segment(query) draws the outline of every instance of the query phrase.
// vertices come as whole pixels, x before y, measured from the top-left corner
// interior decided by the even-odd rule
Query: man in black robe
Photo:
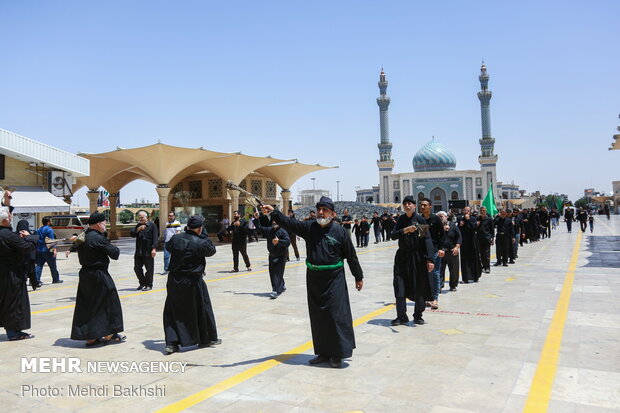
[[[1,206],[0,211],[0,326],[5,328],[8,340],[12,341],[33,338],[34,335],[22,331],[31,328],[31,313],[26,282],[28,267],[28,261],[32,252],[35,248],[38,237],[27,234],[26,231],[20,231],[19,235],[13,232],[11,226],[12,215],[8,206]],[[9,206],[9,200],[2,203]],[[5,192],[5,201],[7,197]]]
[[[86,340],[86,346],[90,347],[102,344],[125,342],[126,336],[118,334],[124,330],[121,304],[115,284],[108,270],[110,259],[117,260],[120,254],[119,249],[110,243],[104,234],[106,227],[105,216],[98,211],[90,215],[88,222],[89,227],[86,232],[84,242],[80,243],[74,242],[71,248],[72,253],[77,251],[81,266],[72,326],[71,339],[76,340]]]
[[[395,256],[394,265],[394,279],[393,284],[396,303],[397,318],[390,323],[395,326],[407,323],[409,319],[406,313],[406,299],[416,302],[413,315],[414,323],[421,325],[425,323],[422,314],[425,309],[425,302],[431,299],[431,288],[428,273],[434,270],[434,248],[425,219],[415,212],[417,202],[410,196],[406,196],[403,200],[403,209],[405,213],[399,217],[391,234],[391,240],[398,240],[398,249]]]
[[[471,208],[468,206],[464,208],[464,215],[459,219],[457,224],[461,233],[462,241],[460,254],[461,258],[461,271],[463,283],[478,282],[482,269],[476,237],[477,225],[476,217],[472,217]]]
[[[151,290],[153,286],[154,260],[159,239],[159,233],[157,227],[154,222],[149,221],[146,211],[139,211],[137,214],[138,218],[138,222],[135,227],[130,230],[130,236],[136,239],[134,258],[134,271],[139,281],[139,285],[136,289],[146,291]]]
[[[287,232],[274,222],[269,226],[261,226],[259,218],[259,214],[256,213],[253,220],[254,224],[261,234],[267,238],[267,247],[269,254],[268,258],[269,266],[269,272],[272,289],[270,295],[270,299],[275,299],[286,290],[284,279],[284,275],[286,260],[288,253],[288,247],[291,243]]]
[[[232,232],[232,241],[233,263],[233,269],[231,272],[239,272],[239,253],[241,253],[245,264],[248,271],[251,271],[251,264],[247,252],[247,244],[248,224],[246,220],[241,217],[238,211],[233,211],[233,221],[227,229],[230,232]]]
[[[508,262],[514,239],[514,229],[511,217],[510,217],[505,209],[501,209],[499,215],[494,218],[494,223],[496,230],[496,236],[495,240],[496,248],[496,254],[497,260],[494,266],[508,266]]]
[[[167,287],[167,295],[163,315],[163,320],[166,346],[164,354],[171,354],[179,351],[179,346],[189,346],[193,345],[208,346],[217,345],[222,342],[218,337],[215,319],[206,283],[202,278],[205,272],[206,264],[205,257],[213,256],[216,252],[216,248],[203,230],[204,217],[195,215],[189,218],[185,233],[174,235],[164,246],[171,254]]]
[[[571,233],[572,227],[572,223],[574,220],[574,212],[572,208],[569,207],[565,209],[564,214],[564,219],[566,223],[568,233]]]
[[[273,220],[287,230],[291,230],[306,240],[307,249],[306,272],[307,296],[314,349],[316,357],[310,360],[310,364],[317,364],[329,361],[334,368],[342,367],[342,358],[351,357],[355,344],[351,310],[345,276],[343,259],[347,260],[350,270],[356,281],[356,290],[361,290],[363,286],[363,272],[358,260],[351,238],[341,226],[333,223],[335,206],[329,197],[322,197],[316,205],[317,211],[317,220],[299,221],[290,219],[268,205],[262,210],[271,216]]]
[[[441,211],[436,214],[439,216],[444,227],[444,233],[442,239],[442,244],[445,251],[445,255],[442,259],[440,272],[441,276],[441,285],[445,285],[445,275],[446,267],[448,267],[450,274],[449,285],[450,291],[455,292],[457,289],[459,278],[459,256],[460,246],[462,242],[460,231],[455,223],[448,220],[446,212]]]
[[[480,215],[477,219],[477,240],[481,261],[481,265],[483,273],[490,273],[490,248],[493,244],[494,237],[495,235],[493,219],[487,213],[486,207],[482,206],[480,210]]]
[[[586,231],[588,219],[588,215],[586,211],[583,207],[580,207],[578,211],[576,216],[576,220],[579,221],[581,231],[584,232]]]

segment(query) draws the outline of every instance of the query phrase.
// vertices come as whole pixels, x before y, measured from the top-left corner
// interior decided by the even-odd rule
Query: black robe
[[[108,270],[110,258],[115,260],[119,258],[120,251],[100,232],[89,228],[86,232],[84,242],[79,245],[73,244],[71,251],[77,251],[81,268],[79,274],[79,279],[71,335],[72,340],[90,340],[104,337],[124,330],[121,304],[115,284]]]
[[[22,331],[31,327],[31,313],[26,281],[30,254],[35,248],[39,236],[29,236],[23,239],[14,233],[10,227],[0,226],[0,326],[9,330]]]
[[[403,228],[413,225],[417,226],[422,225],[426,225],[426,220],[419,213],[414,213],[410,218],[405,213],[399,217],[391,234],[391,240],[398,240],[398,249],[395,256],[393,270],[394,278],[393,282],[394,290],[394,294],[396,298],[407,298],[414,301],[416,296],[420,295],[426,300],[432,300],[430,284],[427,267],[427,262],[433,262],[434,246],[428,230],[422,238],[420,235],[419,229],[412,233],[406,234],[403,232]]]
[[[315,354],[339,358],[351,357],[355,344],[352,317],[345,275],[344,267],[324,270],[313,270],[307,268],[306,277],[308,306]],[[322,227],[314,220],[302,221],[292,220],[276,210],[272,214],[272,218],[285,230],[292,230],[306,241],[307,251],[307,263],[314,265],[333,265],[346,259],[350,270],[356,281],[361,281],[363,277],[363,272],[358,260],[351,238],[342,226],[332,223],[326,227]]]
[[[477,218],[472,216],[467,220],[463,217],[456,223],[461,233],[462,239],[462,243],[460,251],[461,271],[462,278],[464,282],[473,281],[477,281],[482,273],[482,266],[479,253],[477,241]]]
[[[207,344],[218,339],[216,324],[207,286],[203,279],[206,265],[205,257],[213,256],[216,252],[216,248],[203,230],[202,234],[198,235],[191,231],[180,234],[176,234],[165,244],[165,248],[171,253],[167,286],[167,295],[163,315],[163,320],[166,345],[172,345],[190,346],[197,344]]]

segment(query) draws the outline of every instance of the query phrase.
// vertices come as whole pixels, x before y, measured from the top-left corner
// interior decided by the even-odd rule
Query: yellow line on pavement
[[[527,413],[543,413],[547,411],[554,381],[557,370],[557,366],[563,335],[564,328],[567,316],[573,285],[579,252],[583,233],[579,232],[573,249],[571,258],[564,282],[554,313],[540,357],[535,374],[532,381],[524,409],[523,411]]]
[[[155,413],[168,413],[179,412],[189,408],[231,388],[248,380],[280,364],[289,359],[307,351],[312,347],[311,339],[303,344],[263,362],[231,377],[171,404],[160,409]],[[353,325],[357,326],[394,308],[394,304],[390,304],[363,316],[354,321]]]

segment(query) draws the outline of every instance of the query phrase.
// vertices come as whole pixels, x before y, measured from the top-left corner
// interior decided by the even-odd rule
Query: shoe
[[[398,317],[390,322],[391,326],[397,326],[405,324],[409,322],[409,319],[407,318],[398,318]]]
[[[502,266],[506,267],[510,266],[506,263],[502,264]]]
[[[278,297],[278,293],[274,291],[273,291],[269,294],[269,298],[272,299],[276,299]]]
[[[296,260],[299,261],[300,261],[300,257],[296,257]]]
[[[169,355],[176,352],[179,352],[180,349],[178,345],[167,345],[164,350],[164,354]]]
[[[152,286],[145,286],[141,289],[144,291],[147,291],[152,290]]]
[[[423,325],[425,324],[425,320],[420,316],[421,317],[414,317],[414,324]]]
[[[88,347],[94,347],[102,345],[104,345],[108,342],[102,338],[98,338],[93,341],[89,342],[86,342],[85,346]]]
[[[145,286],[141,285],[135,289],[137,290],[140,291],[138,290],[143,290]]]
[[[38,282],[36,286],[37,288],[41,288],[43,284],[42,282]]]
[[[498,262],[497,261],[494,265],[493,263],[493,266],[498,266],[502,265]]]
[[[240,271],[238,269],[234,269],[229,272],[231,273],[235,273]]]
[[[34,338],[35,336],[32,334],[31,334],[24,332],[19,332],[17,336],[7,339],[10,341],[16,341],[21,340]]]
[[[490,273],[490,269],[485,269],[484,272],[485,274],[489,274]]]
[[[450,288],[451,293],[452,292],[456,292],[457,290],[457,289],[455,286],[454,288]]]
[[[251,267],[247,267],[247,271],[250,272],[252,271],[252,268]]]
[[[509,263],[510,264],[515,264],[515,261],[514,260],[510,260]]]
[[[208,346],[213,346],[218,345],[222,343],[222,339],[215,339],[217,340],[211,340],[208,344],[210,345]]]
[[[106,344],[117,344],[122,343],[126,341],[126,336],[118,333],[115,333],[110,339],[106,340],[105,339]]]
[[[430,301],[426,301],[425,304],[426,307],[431,307],[431,303]]]
[[[161,273],[159,274],[162,275],[168,275],[169,273],[170,272],[166,270]]]
[[[310,360],[309,363],[310,365],[314,365],[329,361],[330,359],[330,357],[329,356],[321,355],[317,355],[317,356]]]
[[[438,302],[439,301],[435,300],[430,304],[430,308],[434,310],[438,309]]]
[[[478,283],[479,279],[475,279],[474,278],[473,283]]]
[[[53,284],[57,284],[62,283],[65,281],[63,280],[58,279],[60,280],[55,280],[51,283]]]
[[[342,359],[338,358],[331,357],[333,358],[330,359],[330,363],[333,368],[341,368],[342,366]]]

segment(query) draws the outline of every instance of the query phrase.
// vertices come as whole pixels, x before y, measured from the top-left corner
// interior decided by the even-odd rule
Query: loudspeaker
[[[449,208],[452,209],[461,209],[467,206],[468,205],[468,201],[466,200],[449,200],[448,203]]]

